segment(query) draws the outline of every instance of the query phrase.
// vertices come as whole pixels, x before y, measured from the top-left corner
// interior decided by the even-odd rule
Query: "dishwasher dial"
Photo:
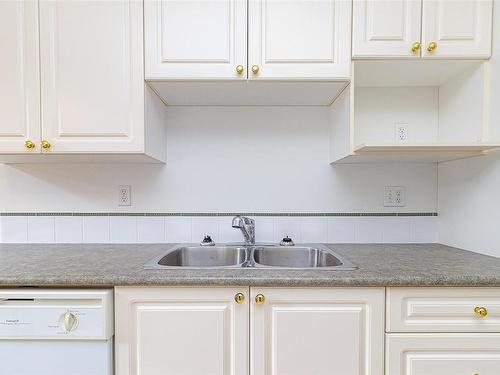
[[[72,313],[68,311],[60,316],[59,323],[62,328],[67,332],[70,332],[76,329],[78,324],[78,320],[76,316]]]

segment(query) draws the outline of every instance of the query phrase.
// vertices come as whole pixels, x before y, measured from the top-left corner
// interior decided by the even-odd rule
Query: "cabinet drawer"
[[[387,303],[386,326],[388,332],[500,332],[500,288],[387,288]]]
[[[495,375],[500,374],[500,334],[479,334],[465,333],[421,334],[386,334],[386,375],[471,375],[475,374],[486,375]]]

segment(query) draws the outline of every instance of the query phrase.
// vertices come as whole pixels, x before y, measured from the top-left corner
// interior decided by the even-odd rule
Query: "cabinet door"
[[[247,0],[145,0],[145,47],[146,79],[211,78],[245,79],[247,75],[246,71],[247,55]],[[236,70],[238,65],[243,66],[243,71]]]
[[[388,334],[386,342],[386,375],[500,375],[500,334],[421,334]]]
[[[116,375],[176,375],[180,374],[205,375],[235,374],[242,375],[248,373],[248,315],[249,311],[248,300],[248,288],[115,288],[116,331],[115,335]],[[244,293],[245,300],[238,304],[235,300],[236,293]]]
[[[423,0],[423,10],[422,51],[424,57],[431,58],[487,58],[491,56],[492,14],[492,0],[457,0],[453,1],[435,0]],[[430,48],[431,42],[435,42],[435,49]]]
[[[351,18],[351,1],[341,0],[250,0],[249,7],[249,78],[254,79],[284,78],[317,79],[349,78],[351,54],[350,50]]]
[[[420,43],[421,33],[421,0],[353,0],[353,58],[383,57],[410,58],[420,58],[420,46],[414,43]]]
[[[0,1],[0,49],[1,53],[0,64],[0,153],[15,153],[38,152],[40,139],[39,76],[38,21],[38,2],[30,0],[24,1],[12,0],[14,1]],[[29,140],[37,147],[31,148],[25,147],[25,142]]]
[[[382,288],[359,289],[355,288],[335,289],[312,288],[308,289],[251,288],[251,374],[256,375],[272,374],[277,375],[341,374],[346,375],[365,374],[378,375],[383,373],[384,320],[384,292]],[[258,305],[254,299],[260,294],[265,298],[264,303]]]
[[[58,1],[40,1],[40,35],[42,102],[42,137],[51,143],[50,152],[58,153],[127,152],[142,152],[144,147],[144,97],[142,25],[142,3],[134,0],[100,1]]]

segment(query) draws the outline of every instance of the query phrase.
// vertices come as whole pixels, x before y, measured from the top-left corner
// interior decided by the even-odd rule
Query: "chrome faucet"
[[[238,216],[233,217],[232,224],[232,228],[236,228],[241,230],[245,239],[245,245],[255,245],[255,222],[253,219],[243,216]]]

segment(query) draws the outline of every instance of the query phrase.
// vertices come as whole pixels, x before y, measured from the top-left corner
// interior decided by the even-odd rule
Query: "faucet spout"
[[[245,240],[245,244],[250,245],[255,245],[255,222],[253,219],[243,216],[238,215],[233,218],[232,223],[232,227],[236,229],[240,229],[243,235]]]

